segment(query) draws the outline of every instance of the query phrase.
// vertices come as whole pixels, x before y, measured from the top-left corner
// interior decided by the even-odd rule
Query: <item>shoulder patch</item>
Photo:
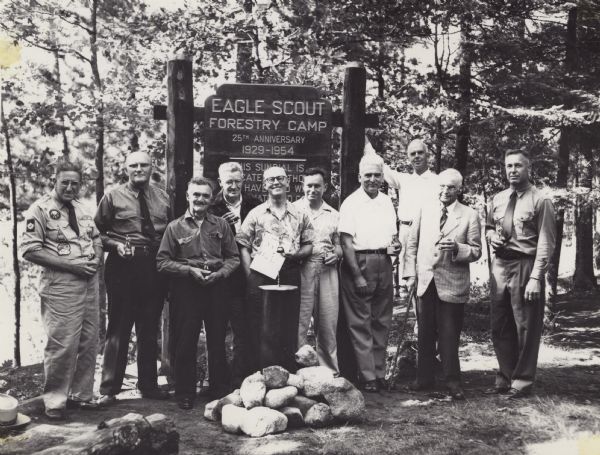
[[[26,220],[26,232],[34,232],[35,230],[35,220],[32,218]]]
[[[49,211],[49,215],[51,219],[56,220],[58,220],[61,216],[60,212],[58,210],[54,209],[53,209]]]

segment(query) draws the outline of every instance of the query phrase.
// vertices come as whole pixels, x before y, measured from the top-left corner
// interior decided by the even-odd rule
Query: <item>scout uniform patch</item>
[[[26,222],[26,232],[34,232],[35,230],[35,220],[33,219],[28,219]]]
[[[65,256],[70,255],[71,251],[71,245],[68,243],[58,243],[57,246],[57,252],[59,256]]]
[[[58,220],[60,217],[61,216],[59,211],[55,209],[53,209],[49,211],[49,215],[51,219],[56,220]]]

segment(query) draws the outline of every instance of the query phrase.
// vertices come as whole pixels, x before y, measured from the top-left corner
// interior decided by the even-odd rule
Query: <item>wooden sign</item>
[[[321,98],[318,90],[312,87],[256,84],[224,84],[218,88],[216,94],[206,99],[204,111],[204,175],[215,180],[218,176],[218,166],[225,161],[238,161],[244,169],[244,191],[264,199],[267,195],[263,192],[262,175],[264,170],[275,165],[283,167],[290,178],[289,199],[296,200],[302,196],[302,174],[309,167],[318,166],[324,168],[330,180],[332,109],[329,102]]]

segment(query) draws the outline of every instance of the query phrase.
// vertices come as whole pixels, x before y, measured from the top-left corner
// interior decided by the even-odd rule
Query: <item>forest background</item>
[[[594,292],[600,239],[597,216],[600,197],[598,181],[600,96],[600,3],[590,0],[575,2],[551,0],[365,0],[243,0],[172,1],[167,8],[152,0],[0,0],[1,123],[0,150],[0,263],[1,361],[10,360],[17,364],[39,362],[43,344],[36,287],[37,269],[16,258],[16,244],[26,208],[52,186],[53,165],[57,159],[79,160],[83,164],[86,183],[83,192],[92,207],[110,186],[124,180],[124,156],[135,150],[147,150],[156,162],[156,179],[164,181],[166,124],[153,120],[152,105],[166,103],[166,62],[175,55],[186,55],[193,61],[195,106],[199,106],[223,82],[303,84],[318,87],[335,108],[341,109],[344,67],[349,61],[361,61],[367,69],[367,111],[379,113],[379,128],[367,131],[372,144],[395,169],[408,170],[403,149],[412,138],[421,137],[430,145],[433,171],[455,166],[465,177],[465,200],[482,212],[491,195],[505,187],[503,152],[508,148],[523,148],[532,153],[535,183],[546,187],[554,197],[560,238],[547,279],[551,299],[557,290],[559,264],[569,279],[561,281],[569,292]],[[201,128],[197,128],[194,146],[198,173],[203,155]],[[10,342],[22,321],[21,347]]]

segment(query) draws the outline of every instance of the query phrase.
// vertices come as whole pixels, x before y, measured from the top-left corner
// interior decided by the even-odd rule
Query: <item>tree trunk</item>
[[[573,289],[577,291],[587,291],[596,288],[597,285],[594,273],[593,260],[593,213],[594,207],[593,203],[586,195],[578,196],[578,207],[575,220],[576,230],[576,251],[575,270],[573,278]],[[578,163],[580,179],[580,186],[587,189],[592,190],[594,162],[593,157],[593,153],[592,136],[590,131],[586,129],[580,133],[580,142],[581,158]]]
[[[471,90],[471,75],[472,55],[470,37],[470,15],[466,14],[461,19],[459,58],[459,78],[458,82],[459,90],[459,102],[457,111],[458,115],[457,122],[457,134],[455,148],[455,168],[465,176],[468,160],[468,150],[470,135],[470,119],[472,95]]]
[[[60,69],[60,56],[58,48],[54,48],[53,52],[55,64],[55,87],[58,116],[60,123],[60,127],[63,143],[63,156],[66,160],[70,160],[70,151],[66,132],[65,117],[65,108],[63,98],[63,94]]]
[[[4,112],[4,83],[0,87],[0,119],[6,146],[7,160],[7,164],[9,176],[9,199],[12,227],[12,254],[14,278],[14,311],[15,323],[14,346],[14,352],[13,356],[14,366],[21,367],[20,340],[21,306],[21,279],[18,254],[17,213],[16,188],[16,179],[13,165],[9,131]]]

